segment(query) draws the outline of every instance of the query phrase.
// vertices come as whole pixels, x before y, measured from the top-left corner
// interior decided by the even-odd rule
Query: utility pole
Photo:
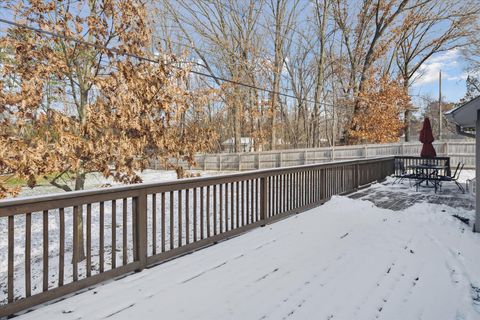
[[[334,160],[335,148],[336,131],[335,114],[336,94],[336,88],[334,82],[332,84],[332,129],[332,157],[331,155],[332,161]]]
[[[439,135],[438,140],[441,140],[442,138],[442,74],[440,69],[439,74]]]

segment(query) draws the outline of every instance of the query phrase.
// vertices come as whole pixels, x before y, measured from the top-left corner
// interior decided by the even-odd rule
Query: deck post
[[[476,138],[475,136],[476,144],[476,149],[475,154],[476,152],[475,162],[476,180],[479,179],[480,177],[480,110],[477,110],[476,127],[476,132],[475,130]],[[475,232],[480,232],[480,192],[478,186],[478,182],[476,181],[476,216],[474,225],[473,230]]]
[[[267,205],[268,201],[267,194],[267,178],[263,177],[260,180],[260,218],[262,222],[262,226],[266,226],[267,214]]]
[[[136,230],[135,235],[136,255],[135,260],[140,261],[140,266],[137,271],[143,270],[147,265],[147,195],[145,190],[141,190],[140,195],[134,198],[135,204],[136,212],[135,216],[137,220],[135,226]]]
[[[359,186],[359,174],[360,176],[359,169],[359,164],[357,160],[354,165],[355,170],[354,171],[354,190],[358,190]]]

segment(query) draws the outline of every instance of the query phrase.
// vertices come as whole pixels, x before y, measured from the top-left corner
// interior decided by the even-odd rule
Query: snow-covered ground
[[[171,170],[154,170],[148,169],[138,173],[144,183],[162,182],[175,180],[177,179],[175,171]],[[118,185],[120,185],[120,183],[114,181],[111,178],[107,179],[100,174],[96,173],[92,173],[87,175],[85,186],[85,189],[88,189]],[[63,191],[51,185],[45,184],[44,185],[40,185],[32,189],[27,187],[22,188],[19,197],[35,196],[61,192]],[[211,171],[205,171],[191,170],[190,173],[197,173],[204,177],[225,174],[225,172]]]
[[[480,234],[472,233],[471,228],[452,216],[453,212],[471,218],[474,211],[423,202],[400,211],[382,209],[367,201],[345,197],[333,197],[331,201],[320,207],[208,248],[104,285],[22,315],[19,319],[155,319],[160,317],[166,319],[400,319],[480,319]]]
[[[43,217],[40,211],[32,214],[31,228],[32,232],[31,270],[32,274],[32,294],[42,292],[43,270]],[[14,218],[14,262],[15,272],[14,294],[17,299],[25,296],[24,268],[25,250],[25,215],[19,215]],[[58,285],[58,274],[59,230],[60,226],[58,210],[50,210],[48,227],[49,231],[49,288],[52,289]],[[72,258],[73,224],[73,213],[72,208],[68,206],[65,210],[65,284],[72,281],[73,270],[70,262]],[[7,302],[7,294],[8,232],[0,232],[0,305]],[[99,203],[92,204],[92,258],[93,274],[99,273]],[[111,235],[112,225],[112,202],[105,202],[105,251],[106,263],[105,270],[111,269],[112,239]],[[161,182],[177,180],[175,171],[146,170],[140,174],[144,183],[153,182]],[[120,248],[122,224],[121,220],[122,204],[120,199],[116,204],[117,216],[117,229],[116,262],[118,266],[122,264],[123,257]],[[52,186],[45,185],[32,188],[23,188],[20,197],[33,196],[63,192]],[[119,185],[110,179],[106,179],[97,174],[88,174],[86,184],[86,189],[97,188],[104,185]],[[131,199],[128,199],[127,227],[128,231],[128,246],[127,257],[128,262],[133,261],[132,222]],[[203,177],[224,174],[224,172],[202,171],[193,171]],[[78,263],[80,279],[86,275],[86,263]],[[0,230],[7,230],[8,219],[0,217]],[[151,216],[149,216],[149,240],[151,236]],[[176,224],[173,232],[178,235],[178,229]],[[157,212],[160,212],[160,203],[157,203]],[[84,217],[84,230],[86,230],[86,221]],[[148,204],[150,209],[152,204],[151,199]],[[169,211],[169,202],[165,208]],[[151,243],[148,251],[152,252]],[[84,205],[84,216],[87,208]]]

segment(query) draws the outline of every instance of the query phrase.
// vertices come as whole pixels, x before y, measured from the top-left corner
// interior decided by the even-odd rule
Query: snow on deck
[[[464,208],[424,202],[414,204],[403,210],[394,211],[376,207],[372,202],[344,197],[336,197],[320,207],[197,252],[92,289],[23,315],[18,319],[130,319],[303,319],[480,319],[480,234],[473,234],[471,228],[451,215],[470,216],[473,212]]]

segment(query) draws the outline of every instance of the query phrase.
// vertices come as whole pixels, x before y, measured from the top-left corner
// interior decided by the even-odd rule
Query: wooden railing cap
[[[262,169],[222,175],[206,177],[199,177],[161,182],[143,183],[117,186],[106,188],[98,188],[79,191],[75,191],[37,196],[33,196],[0,200],[0,209],[20,205],[43,202],[93,196],[98,195],[118,193],[117,199],[123,196],[119,193],[126,192],[130,194],[125,197],[132,197],[131,193],[145,189],[175,187],[171,189],[177,190],[189,187],[193,184],[197,184],[206,186],[218,183],[227,183],[245,179],[266,177],[277,174],[285,174],[317,167],[329,167],[337,165],[358,163],[358,164],[374,162],[381,160],[389,160],[394,158],[394,156],[386,157],[375,157],[364,159],[337,161],[296,166],[266,169]]]

